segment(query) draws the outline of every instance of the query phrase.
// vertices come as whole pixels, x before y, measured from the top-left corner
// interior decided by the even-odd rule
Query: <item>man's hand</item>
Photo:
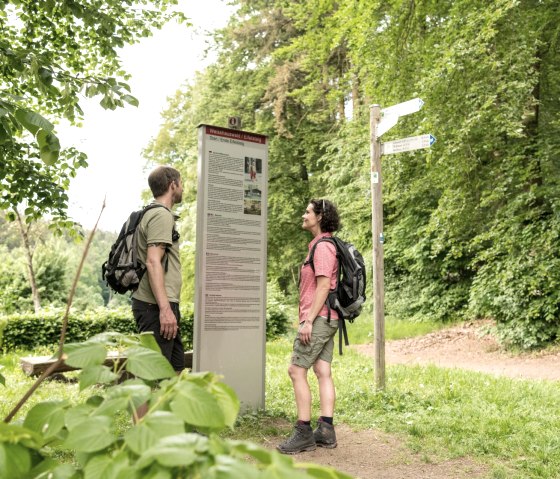
[[[300,325],[299,334],[299,338],[302,344],[306,345],[306,344],[310,343],[311,339],[312,331],[312,323],[308,322],[309,321],[305,321]]]
[[[160,309],[160,332],[161,336],[165,339],[170,340],[175,338],[177,334],[177,320],[170,306],[168,306]]]

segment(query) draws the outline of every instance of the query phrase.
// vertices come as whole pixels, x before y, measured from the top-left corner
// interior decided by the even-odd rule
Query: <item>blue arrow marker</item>
[[[436,138],[432,135],[430,134],[430,147],[434,142],[435,144]]]

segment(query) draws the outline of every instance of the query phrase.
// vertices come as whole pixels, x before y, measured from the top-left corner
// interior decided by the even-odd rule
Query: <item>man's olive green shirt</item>
[[[166,206],[149,209],[144,215],[138,228],[138,259],[146,264],[147,244],[163,244],[168,247],[162,259],[162,265],[164,272],[164,280],[167,297],[170,302],[179,302],[182,282],[179,247],[179,239],[173,242],[172,238],[176,217]],[[157,302],[150,285],[148,272],[146,271],[142,278],[138,288],[131,296],[135,299],[153,304]],[[155,201],[152,204],[162,204]]]

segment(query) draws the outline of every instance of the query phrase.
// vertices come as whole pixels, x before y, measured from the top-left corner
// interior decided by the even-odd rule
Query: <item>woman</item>
[[[329,312],[325,303],[330,290],[336,287],[338,264],[335,245],[327,240],[339,227],[339,219],[337,209],[329,200],[310,200],[303,217],[303,229],[308,231],[314,236],[308,247],[309,251],[301,270],[299,312],[299,327],[288,372],[293,384],[298,417],[292,436],[277,447],[279,451],[286,454],[294,454],[304,451],[311,451],[318,447],[334,448],[337,444],[333,421],[335,398],[335,390],[331,372],[331,364],[334,347],[334,336],[338,327],[338,316],[336,311],[330,310],[330,320],[327,319]],[[321,414],[314,432],[311,427],[311,393],[306,374],[311,366],[318,380]],[[309,262],[309,255],[314,247],[313,262]]]

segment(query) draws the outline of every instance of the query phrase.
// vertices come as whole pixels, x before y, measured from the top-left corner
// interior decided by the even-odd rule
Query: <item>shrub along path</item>
[[[386,359],[388,365],[397,364],[433,364],[439,367],[460,368],[517,378],[560,380],[560,354],[559,350],[524,353],[517,355],[503,351],[493,337],[485,333],[491,324],[487,322],[471,322],[415,338],[387,342]],[[333,450],[322,449],[293,456],[297,462],[312,462],[332,466],[355,477],[363,479],[457,479],[492,477],[491,467],[467,457],[448,460],[415,453],[406,444],[406,438],[384,433],[378,430],[367,430],[355,431],[340,423],[337,427],[339,447]],[[373,344],[352,346],[363,354],[373,357]],[[269,446],[274,447],[284,438],[269,438]],[[287,431],[292,427],[287,423],[280,426]]]

